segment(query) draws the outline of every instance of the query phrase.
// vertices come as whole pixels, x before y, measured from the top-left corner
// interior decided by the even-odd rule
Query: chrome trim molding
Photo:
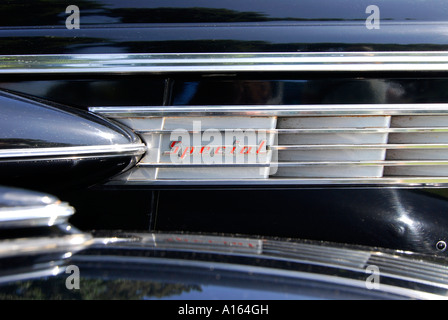
[[[346,144],[308,145],[287,145],[277,146],[275,145],[270,147],[271,149],[282,150],[298,150],[321,149],[327,150],[350,149],[390,149],[388,150],[397,149],[395,150],[404,149],[444,149],[448,148],[448,144],[412,144],[405,143],[401,144],[364,144],[354,145]]]
[[[42,226],[51,226],[61,224],[67,222],[68,218],[74,214],[75,210],[68,203],[62,202],[51,204],[45,206],[23,207],[4,208],[0,209],[0,229],[5,228],[31,227]]]
[[[173,185],[180,186],[251,186],[255,185],[266,186],[279,186],[283,185],[288,186],[344,186],[378,186],[401,187],[442,187],[448,185],[448,177],[383,177],[379,178],[292,178],[294,179],[284,178],[254,179],[205,179],[201,180],[197,179],[177,179],[139,180],[132,180],[128,181],[120,180],[112,180],[106,183],[106,185],[115,186],[173,186]]]
[[[427,127],[425,128],[343,128],[309,129],[250,129],[251,131],[256,132],[270,134],[296,134],[298,133],[303,134],[308,133],[312,134],[319,133],[355,133],[359,134],[368,133],[415,133],[434,132],[432,133],[448,132],[448,127]],[[173,130],[135,130],[135,133],[140,134],[171,134]],[[235,129],[207,129],[207,132],[219,131],[220,132],[228,132],[232,133]],[[202,130],[203,131],[186,130],[186,133],[192,134],[197,133],[203,134],[206,131]]]
[[[144,163],[138,164],[138,167],[150,167],[169,168],[182,167],[186,168],[209,167],[219,168],[220,167],[288,167],[311,166],[389,166],[448,166],[448,161],[439,160],[416,161],[412,160],[394,161],[387,161],[379,160],[377,161],[312,161],[290,162],[250,163],[189,163],[185,164],[181,163]]]
[[[186,117],[191,116],[249,116],[253,117],[258,116],[317,116],[321,115],[325,116],[352,115],[448,115],[448,104],[444,103],[438,104],[354,104],[342,105],[338,104],[330,105],[264,105],[208,106],[157,106],[151,107],[147,106],[135,107],[124,106],[104,107],[90,107],[89,111],[100,114],[106,117],[111,118],[153,117],[180,116]]]
[[[184,72],[261,72],[278,71],[291,72],[295,71],[328,72],[340,71],[344,72],[367,71],[444,71],[448,70],[448,53],[440,51],[414,52],[339,52],[322,53],[318,52],[282,53],[191,53],[187,54],[173,53],[149,54],[78,54],[46,55],[0,55],[0,74],[32,73],[36,74],[49,73],[161,73]]]
[[[117,145],[84,146],[68,147],[42,148],[33,148],[11,149],[0,149],[0,161],[12,159],[17,160],[36,160],[36,158],[43,158],[47,160],[50,158],[59,159],[101,157],[124,155],[128,155],[132,156],[137,155],[143,155],[146,151],[146,146],[142,142],[137,144]]]
[[[92,235],[81,233],[68,235],[57,237],[40,237],[32,238],[34,237],[9,240],[4,240],[0,242],[0,258],[11,257],[23,255],[32,255],[65,252],[75,253],[88,247],[93,241]]]
[[[42,266],[42,270],[25,271],[22,273],[4,275],[0,275],[0,284],[21,281],[25,281],[33,279],[37,279],[45,277],[50,277],[59,275],[66,271],[66,266],[55,266],[51,264],[46,265]]]

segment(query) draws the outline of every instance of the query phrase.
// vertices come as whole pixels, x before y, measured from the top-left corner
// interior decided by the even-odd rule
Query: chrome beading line
[[[24,255],[31,256],[29,255],[48,254],[62,252],[70,252],[74,253],[88,247],[92,241],[92,235],[81,233],[77,233],[58,237],[40,237],[32,238],[34,237],[8,240],[0,242],[0,258],[11,257]]]
[[[140,143],[138,144],[108,145],[90,146],[61,147],[47,148],[33,148],[11,149],[0,149],[0,161],[11,159],[24,159],[47,158],[68,158],[75,157],[79,158],[94,157],[125,155],[142,155],[146,150],[145,144]]]
[[[448,148],[448,144],[406,144],[401,144],[335,144],[295,145],[278,145],[270,146],[270,149],[277,150],[309,150],[320,149],[329,150],[352,149],[395,149],[393,150],[402,149],[444,149]]]
[[[107,183],[107,185],[130,185],[143,186],[147,185],[152,186],[170,186],[174,185],[183,186],[246,186],[256,185],[275,186],[281,185],[292,186],[303,186],[307,185],[312,186],[320,186],[324,185],[333,186],[346,186],[351,185],[355,186],[364,185],[368,186],[377,185],[396,187],[440,187],[445,186],[448,182],[448,177],[388,177],[370,178],[366,177],[346,178],[278,178],[272,177],[267,179],[259,179],[255,178],[251,179],[169,179],[147,180],[113,180]]]
[[[448,166],[448,160],[410,160],[390,161],[379,160],[377,161],[302,161],[286,162],[254,163],[145,163],[141,162],[136,166],[141,167],[150,167],[169,168],[182,167],[186,168],[209,167],[216,167],[214,168],[223,167],[288,167],[311,166]]]
[[[282,116],[286,117],[299,116],[321,116],[366,115],[380,115],[384,116],[393,115],[448,115],[448,103],[436,103],[434,104],[352,104],[308,105],[240,105],[230,106],[226,105],[216,106],[140,106],[89,107],[89,111],[100,114],[109,118],[158,117],[181,116],[185,117],[194,116],[249,116],[253,117],[260,116]]]
[[[299,134],[334,133],[354,133],[359,134],[382,133],[435,133],[448,132],[448,127],[427,127],[423,128],[321,128],[313,129],[315,128],[305,129],[245,129],[253,132],[271,134],[294,134],[301,133]],[[173,130],[167,130],[151,129],[149,130],[135,130],[134,132],[138,134],[171,134]],[[213,132],[217,131],[222,132],[227,132],[232,133],[237,129],[207,129],[201,131],[187,130],[184,132],[191,134],[202,134],[205,132]]]
[[[10,208],[4,208],[0,209],[0,230],[4,228],[21,227],[50,226],[58,224],[65,223],[71,215],[75,212],[73,207],[64,202],[60,202],[52,204],[37,206],[18,207]]]
[[[70,54],[18,55],[0,55],[0,74],[49,73],[164,73],[187,72],[292,72],[303,71],[312,72],[407,71],[448,71],[448,53],[441,51],[415,52],[333,52],[237,53],[180,53],[138,54]]]

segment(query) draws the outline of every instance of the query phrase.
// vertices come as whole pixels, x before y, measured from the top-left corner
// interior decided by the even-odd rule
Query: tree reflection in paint
[[[81,278],[81,286],[79,290],[70,290],[65,287],[65,276],[52,278],[16,282],[11,284],[0,286],[0,300],[118,300],[138,300],[156,298],[173,297],[193,291],[197,291],[201,292],[202,288],[198,285],[189,285],[185,284],[119,279],[110,280]]]

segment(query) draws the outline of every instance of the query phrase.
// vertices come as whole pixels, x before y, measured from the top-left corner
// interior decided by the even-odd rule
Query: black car
[[[150,1],[81,0],[77,1],[1,1],[0,6],[0,198],[0,299],[219,299],[253,300],[322,299],[446,299],[448,286],[447,252],[448,202],[448,64],[447,11],[444,1],[320,0],[306,1],[188,1],[178,0]],[[264,314],[270,305],[251,303],[209,309],[184,305],[175,310],[180,314]]]

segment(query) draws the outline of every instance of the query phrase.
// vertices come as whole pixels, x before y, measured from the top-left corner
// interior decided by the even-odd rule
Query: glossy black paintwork
[[[242,26],[175,26],[167,28],[162,26],[129,28],[88,28],[76,30],[57,29],[13,30],[0,30],[0,39],[3,44],[0,53],[5,55],[24,54],[79,54],[102,53],[119,53],[212,52],[304,52],[373,51],[442,51],[448,48],[445,25],[422,24],[410,25],[384,25],[379,32],[369,30],[363,25],[336,25],[328,24],[303,26],[301,25],[261,26],[256,25]]]
[[[0,88],[44,99],[73,107],[80,107],[84,110],[92,106],[131,106],[138,105],[159,106],[164,104],[164,94],[166,78],[162,77],[138,77],[126,75],[119,77],[106,77],[88,78],[52,77],[44,79],[40,77],[29,77],[16,79],[9,77],[0,77]]]
[[[216,234],[232,234],[326,241],[343,244],[360,245],[409,251],[427,255],[447,256],[448,251],[437,249],[436,244],[440,241],[448,242],[446,231],[448,224],[446,213],[448,209],[448,189],[408,189],[364,187],[360,186],[340,188],[333,187],[309,188],[288,186],[283,188],[244,188],[240,187],[216,188],[173,187],[157,190],[153,187],[141,188],[101,188],[64,192],[56,191],[57,196],[70,202],[78,210],[70,222],[84,230],[134,230],[141,231],[154,230],[170,232],[200,232]]]
[[[309,239],[396,249],[428,254],[447,255],[435,247],[439,240],[448,241],[446,230],[448,226],[448,203],[447,199],[448,193],[446,189],[413,190],[380,188],[329,188],[303,189],[292,190],[285,189],[269,190],[241,190],[160,191],[155,229],[166,231],[183,231],[262,235],[284,238]]]
[[[106,158],[98,157],[82,159],[75,156],[70,159],[38,160],[20,160],[0,161],[0,165],[1,183],[8,186],[27,188],[52,193],[67,189],[87,188],[93,185],[106,182],[111,177],[122,172],[130,166],[134,164],[134,156],[119,156]]]
[[[147,24],[158,23],[162,24],[181,23],[208,23],[269,22],[336,21],[359,21],[364,22],[367,15],[366,8],[371,5],[376,5],[381,9],[383,18],[387,21],[401,22],[418,21],[447,21],[448,6],[446,2],[442,0],[415,1],[397,0],[392,1],[382,0],[336,0],[332,1],[322,0],[283,0],[275,3],[268,0],[250,0],[242,2],[237,0],[222,0],[218,1],[200,0],[157,0],[148,2],[144,0],[123,1],[117,0],[80,0],[75,3],[79,7],[84,25],[111,26],[123,24]],[[66,1],[59,0],[45,1],[4,1],[0,6],[0,10],[4,15],[0,23],[2,27],[39,26],[58,26],[65,25],[65,18],[70,14],[65,14],[65,10],[68,5]]]
[[[50,205],[55,203],[59,200],[53,196],[39,192],[15,188],[0,186],[0,208],[7,209],[18,207],[30,207]]]
[[[23,274],[21,281],[0,283],[0,299],[129,299],[160,300],[171,299],[180,300],[174,305],[198,305],[194,302],[185,303],[182,299],[220,300],[225,299],[258,301],[256,306],[270,304],[269,299],[389,299],[430,298],[423,293],[433,294],[441,298],[446,298],[446,279],[445,260],[391,250],[374,250],[358,246],[335,245],[331,243],[311,241],[281,240],[265,237],[261,238],[247,237],[218,237],[202,233],[138,233],[114,231],[110,232],[94,232],[95,244],[73,255],[70,262],[80,270],[80,290],[66,290],[68,274],[30,279]],[[370,274],[365,268],[369,261],[377,261],[385,271],[380,276],[380,286],[374,290],[364,285]],[[179,307],[167,308],[163,305],[165,314],[178,314]],[[275,314],[270,305],[269,314]],[[412,270],[413,263],[417,267]]]
[[[135,137],[128,132],[117,126],[96,116],[81,111],[77,109],[60,106],[58,107],[54,106],[15,95],[10,93],[0,92],[0,102],[1,106],[0,113],[0,149],[35,148],[62,147],[112,145],[129,144],[134,142]]]
[[[448,40],[446,36],[448,10],[445,0],[418,1],[353,0],[327,1],[323,0],[244,1],[187,1],[183,0],[155,1],[83,0],[76,3],[80,10],[80,29],[66,29],[65,22],[69,15],[65,11],[68,4],[64,1],[34,1],[24,2],[6,1],[0,7],[0,39],[2,44],[0,54],[87,53],[212,52],[321,51],[444,50],[448,48]],[[381,28],[372,30],[366,28],[366,20],[370,14],[365,11],[371,4],[380,8]]]
[[[153,190],[121,188],[114,190],[97,187],[95,188],[83,188],[60,190],[53,190],[53,194],[57,195],[61,199],[68,202],[76,209],[76,213],[71,217],[70,222],[79,229],[88,231],[93,230],[132,230],[147,231],[151,229],[151,219],[155,219],[157,214],[156,210],[157,202],[156,194]]]
[[[289,104],[389,103],[444,103],[448,101],[448,77],[431,74],[419,77],[414,74],[408,75],[378,77],[367,74],[355,78],[351,75],[344,74],[320,76],[305,74],[292,75],[283,73],[271,75],[219,75],[211,76],[194,75],[190,76],[180,75],[173,75],[169,77],[134,76],[117,76],[106,79],[98,78],[32,79],[15,79],[0,77],[0,89],[5,89],[84,109],[94,106],[117,106],[210,105],[270,104],[274,105]]]
[[[168,315],[178,315],[180,307],[198,305],[193,300],[222,300],[215,305],[214,310],[222,310],[220,304],[236,300],[246,300],[257,301],[254,313],[263,305],[269,316],[276,313],[269,300],[334,299],[406,299],[404,292],[395,293],[379,290],[370,290],[362,286],[351,286],[349,281],[347,284],[335,283],[330,279],[364,280],[366,274],[343,269],[321,263],[317,265],[286,256],[278,258],[254,254],[245,254],[229,252],[220,252],[212,246],[207,250],[196,250],[196,248],[174,248],[169,249],[147,248],[144,243],[134,243],[130,241],[126,247],[114,246],[104,248],[98,247],[79,252],[69,261],[80,269],[80,290],[68,290],[66,284],[68,273],[55,276],[30,278],[26,277],[20,281],[0,283],[0,299],[5,300],[13,299],[78,300],[144,300],[147,307],[150,300],[157,300],[155,305],[149,305],[153,309],[159,307]],[[426,288],[410,282],[402,282],[382,277],[382,285],[394,285],[433,292],[440,295],[446,294],[446,290],[441,288]],[[178,300],[169,305],[163,304],[160,300]],[[318,244],[316,250],[322,249]]]
[[[386,103],[443,103],[448,101],[448,78],[431,76],[417,78],[413,76],[393,78],[363,77],[356,78],[340,76],[314,77],[297,75],[295,79],[290,76],[284,74],[269,78],[242,78],[222,77],[195,79],[184,79],[174,80],[172,101],[174,105],[288,105],[314,104],[362,104],[367,103],[371,104]]]

